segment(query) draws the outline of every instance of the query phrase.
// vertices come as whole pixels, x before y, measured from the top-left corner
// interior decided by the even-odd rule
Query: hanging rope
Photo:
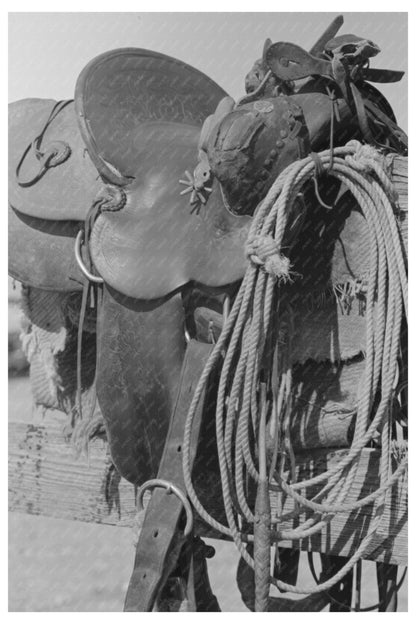
[[[266,609],[264,596],[271,582],[281,590],[305,595],[328,590],[375,548],[386,494],[407,469],[407,454],[395,471],[391,473],[391,403],[397,383],[397,366],[400,350],[400,333],[403,315],[407,318],[407,276],[400,238],[392,205],[395,195],[393,185],[383,169],[383,157],[373,148],[352,140],[347,145],[295,162],[281,173],[258,208],[249,233],[246,248],[250,262],[231,311],[199,382],[187,417],[183,448],[183,469],[188,495],[199,515],[216,530],[232,538],[246,563],[254,569],[261,586],[256,586],[256,597],[261,609]],[[315,176],[317,156],[325,173],[343,183],[357,201],[368,226],[370,238],[370,267],[367,290],[366,337],[366,365],[359,389],[356,425],[350,449],[337,465],[316,476],[296,482],[295,459],[290,440],[291,392],[290,325],[290,303],[284,295],[284,284],[293,278],[289,258],[284,252],[284,236],[297,195]],[[295,587],[263,573],[269,568],[270,545],[281,540],[297,540],[317,534],[331,521],[335,514],[359,509],[370,503],[376,503],[377,509],[366,535],[353,555],[337,573],[326,581],[315,586]],[[189,460],[193,418],[204,388],[213,369],[221,365],[216,407],[216,436],[222,488],[227,525],[220,523],[204,509],[193,487]],[[361,452],[377,433],[381,434],[380,484],[376,491],[354,502],[345,502],[356,475]],[[307,510],[314,512],[311,517],[289,530],[279,529],[280,521],[299,516]],[[257,483],[258,491],[254,513],[250,508],[247,492],[248,476]],[[270,490],[277,492],[278,515],[272,517],[270,509]],[[294,511],[284,516],[280,513],[288,496],[294,500]],[[266,415],[272,446],[271,460],[264,433]],[[309,499],[304,493],[311,485],[318,489],[317,494]],[[245,542],[254,540],[254,557],[250,556]],[[253,535],[243,534],[242,527],[254,524]]]

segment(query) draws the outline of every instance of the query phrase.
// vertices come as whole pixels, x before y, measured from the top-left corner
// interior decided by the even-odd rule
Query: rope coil
[[[383,157],[373,148],[352,140],[346,146],[321,152],[318,157],[325,173],[343,183],[357,201],[368,224],[371,239],[369,247],[370,267],[366,292],[366,368],[359,387],[355,430],[350,449],[338,464],[313,477],[296,482],[295,459],[290,440],[291,395],[290,328],[286,332],[286,348],[276,336],[289,309],[282,284],[290,278],[290,259],[281,253],[286,229],[297,194],[315,175],[317,158],[310,156],[287,167],[279,176],[258,208],[249,233],[246,249],[250,262],[233,306],[221,334],[201,376],[186,421],[183,449],[183,471],[188,496],[199,515],[214,529],[232,538],[246,563],[255,570],[263,562],[255,562],[247,549],[246,539],[253,541],[253,536],[243,534],[240,527],[255,522],[255,515],[249,504],[246,489],[247,477],[261,484],[259,460],[266,454],[264,437],[260,433],[262,419],[259,408],[261,384],[266,376],[271,398],[268,415],[273,451],[266,468],[268,489],[278,492],[279,512],[263,524],[271,527],[263,546],[270,540],[298,540],[321,532],[337,513],[352,511],[374,502],[377,508],[366,535],[352,557],[333,577],[313,587],[295,587],[272,577],[268,580],[281,590],[302,594],[311,594],[328,590],[384,539],[379,533],[386,495],[407,469],[407,453],[403,457],[395,473],[391,473],[391,405],[397,383],[397,362],[400,355],[400,333],[403,316],[407,321],[407,274],[396,220],[392,205],[395,195],[393,186],[383,168]],[[193,418],[204,387],[213,369],[220,364],[221,370],[217,397],[216,418],[217,446],[227,527],[220,523],[204,509],[193,487],[189,461]],[[356,475],[361,452],[379,431],[381,442],[380,483],[376,491],[358,500],[345,502]],[[311,516],[291,530],[280,530],[281,510],[287,497],[293,498],[295,510],[291,517],[310,509]],[[303,493],[312,485],[317,493],[310,499]],[[253,552],[263,552],[262,544],[258,543]],[[268,509],[267,499],[262,508]]]

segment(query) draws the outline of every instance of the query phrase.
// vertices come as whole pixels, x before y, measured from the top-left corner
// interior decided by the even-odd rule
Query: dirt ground
[[[130,529],[60,520],[10,512],[9,517],[9,611],[47,612],[112,612],[121,611],[134,559],[133,535]],[[208,562],[211,584],[223,611],[232,612],[247,611],[239,595],[235,580],[238,557],[234,545],[211,540],[210,544],[216,548],[217,555]],[[31,421],[31,408],[29,382],[26,377],[18,377],[9,381],[9,419]],[[367,606],[377,601],[374,564],[364,561],[363,572],[364,586],[362,592],[362,606]],[[311,583],[306,557],[302,555],[299,582]],[[407,611],[407,579],[399,595],[399,611]]]

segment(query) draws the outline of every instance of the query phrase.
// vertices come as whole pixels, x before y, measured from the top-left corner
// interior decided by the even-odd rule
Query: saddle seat
[[[233,215],[224,205],[219,184],[214,180],[208,204],[196,211],[192,208],[187,195],[180,195],[183,188],[179,181],[195,158],[200,131],[199,127],[165,121],[142,124],[136,131],[134,139],[137,157],[142,163],[139,175],[126,189],[126,205],[117,212],[103,211],[98,217],[92,230],[90,248],[94,265],[107,284],[122,294],[138,299],[154,299],[164,296],[191,281],[210,287],[224,286],[242,278],[247,264],[244,249],[251,217]]]

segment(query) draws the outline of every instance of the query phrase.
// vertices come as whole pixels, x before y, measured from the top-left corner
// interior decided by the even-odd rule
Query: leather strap
[[[407,153],[408,145],[408,138],[405,132],[389,117],[367,98],[365,100],[365,107],[370,112],[373,119],[383,123],[391,134],[391,138],[395,143],[394,147],[401,152],[402,150]]]
[[[185,541],[182,530],[183,506],[178,497],[164,489],[156,488],[153,493],[147,508],[136,550],[135,562],[125,601],[124,611],[139,611],[148,612],[152,610],[160,590],[175,567]],[[183,364],[178,394],[172,416],[163,454],[158,473],[158,478],[168,481],[185,492],[182,469],[182,445],[185,421],[195,388],[207,360],[213,348],[212,344],[201,343],[191,339],[188,345]],[[202,396],[194,422],[192,443],[191,464],[194,462],[204,406],[204,398]]]
[[[333,79],[333,74],[332,63],[327,60],[315,57],[299,46],[295,44],[283,42],[279,42],[270,46],[266,54],[266,59],[267,65],[278,78],[284,81],[289,81],[302,79],[314,75],[326,76]]]
[[[400,81],[403,77],[405,72],[401,71],[390,70],[373,68],[358,68],[357,76],[353,76],[355,81],[357,78],[371,82],[380,83],[394,83]]]
[[[309,55],[316,57],[323,53],[326,45],[331,39],[335,37],[345,21],[342,15],[338,15],[330,24],[324,32],[309,51]]]
[[[370,144],[374,144],[374,139],[371,131],[369,125],[366,111],[364,101],[361,94],[359,90],[353,82],[351,82],[350,87],[354,102],[359,125],[362,133],[366,141]]]

